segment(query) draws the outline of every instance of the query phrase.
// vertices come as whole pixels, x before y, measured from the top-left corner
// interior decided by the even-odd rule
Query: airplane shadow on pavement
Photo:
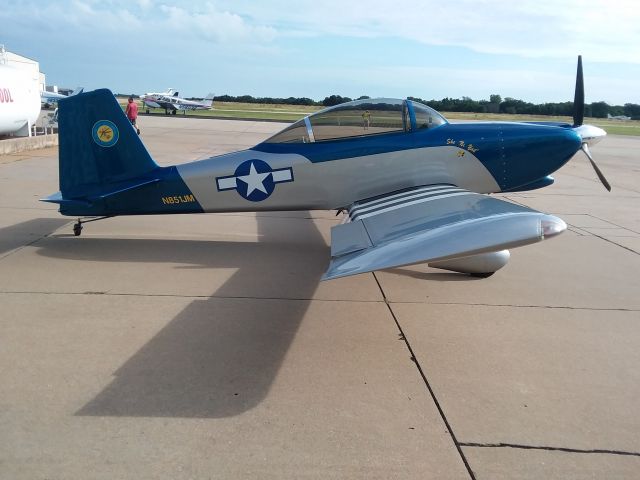
[[[42,256],[100,262],[166,262],[186,264],[188,268],[232,268],[237,270],[211,297],[194,300],[113,374],[115,379],[75,414],[82,416],[120,416],[217,418],[238,415],[256,406],[265,398],[314,295],[328,259],[328,247],[311,219],[299,219],[293,232],[283,230],[268,217],[257,217],[259,243],[207,241],[142,239],[52,238],[40,244]]]
[[[56,230],[64,225],[69,223],[70,219],[58,218],[48,218],[37,218],[0,228],[0,257],[14,249],[27,245],[34,242]]]

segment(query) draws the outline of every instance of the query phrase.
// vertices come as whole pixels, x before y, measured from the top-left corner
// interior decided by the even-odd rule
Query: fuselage
[[[437,184],[450,184],[475,193],[490,193],[538,188],[554,182],[549,175],[561,167],[580,149],[589,126],[574,128],[567,124],[511,123],[450,123],[429,107],[406,100],[377,99],[354,102],[318,112],[295,123],[250,149],[171,167],[157,167],[134,132],[120,117],[115,123],[101,120],[94,125],[106,124],[116,135],[109,141],[89,136],[64,135],[60,142],[61,178],[61,199],[49,199],[61,204],[60,213],[75,216],[334,209],[346,207],[358,201],[418,186]],[[65,99],[63,107],[74,108],[75,101]],[[60,131],[68,124],[63,118]]]
[[[528,189],[530,185],[545,178],[566,163],[580,149],[581,139],[572,129],[564,127],[505,123],[445,124],[431,130],[405,132],[335,141],[295,144],[261,143],[251,149],[178,166],[176,170],[204,212],[341,208],[361,199],[420,185],[436,184],[451,184],[477,193],[490,193]],[[276,180],[259,177],[270,171],[275,172]],[[249,167],[249,171],[237,171],[241,166]]]
[[[525,190],[532,184],[542,180],[566,163],[580,149],[580,138],[571,128],[524,124],[488,123],[484,124],[446,124],[431,130],[347,139],[333,142],[298,144],[276,144],[262,143],[250,149],[172,167],[165,167],[155,174],[163,180],[155,184],[125,192],[107,200],[105,205],[94,204],[97,209],[84,215],[111,215],[329,209],[343,208],[358,200],[420,185],[450,184],[478,193]]]

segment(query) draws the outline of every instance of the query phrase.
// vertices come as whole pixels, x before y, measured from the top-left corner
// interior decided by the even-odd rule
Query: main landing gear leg
[[[75,236],[80,236],[82,232],[83,228],[82,224],[92,222],[109,218],[111,218],[114,216],[101,216],[103,217],[98,217],[86,219],[84,220],[80,218],[79,217],[77,223],[74,224],[73,228],[73,232]]]

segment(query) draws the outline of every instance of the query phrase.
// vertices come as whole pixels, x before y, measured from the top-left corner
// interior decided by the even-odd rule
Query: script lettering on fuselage
[[[461,140],[457,141],[451,138],[447,138],[446,144],[452,146],[456,146],[459,148],[465,149],[471,153],[475,153],[480,149],[470,143],[468,144],[463,140]]]
[[[174,196],[162,197],[163,204],[168,205],[172,205],[184,203],[194,203],[195,199],[194,195],[190,194],[188,195],[180,195]]]
[[[0,88],[0,103],[13,103],[14,101],[12,97],[10,89],[6,88]]]

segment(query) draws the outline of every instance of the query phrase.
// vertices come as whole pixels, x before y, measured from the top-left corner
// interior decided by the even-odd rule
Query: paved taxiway
[[[637,478],[640,467],[640,191],[639,137],[609,137],[592,150],[615,190],[604,191],[581,153],[556,175],[557,184],[541,191],[509,195],[510,199],[563,217],[571,228],[557,239],[513,251],[510,263],[493,277],[480,280],[418,266],[319,283],[329,257],[329,230],[338,221],[332,212],[308,212],[115,218],[86,225],[81,238],[71,235],[72,219],[59,216],[54,207],[36,200],[57,190],[57,149],[0,157],[0,479],[295,478],[379,478],[462,479]],[[253,145],[282,126],[270,123],[143,117],[141,121],[145,143],[160,165],[189,161]]]

